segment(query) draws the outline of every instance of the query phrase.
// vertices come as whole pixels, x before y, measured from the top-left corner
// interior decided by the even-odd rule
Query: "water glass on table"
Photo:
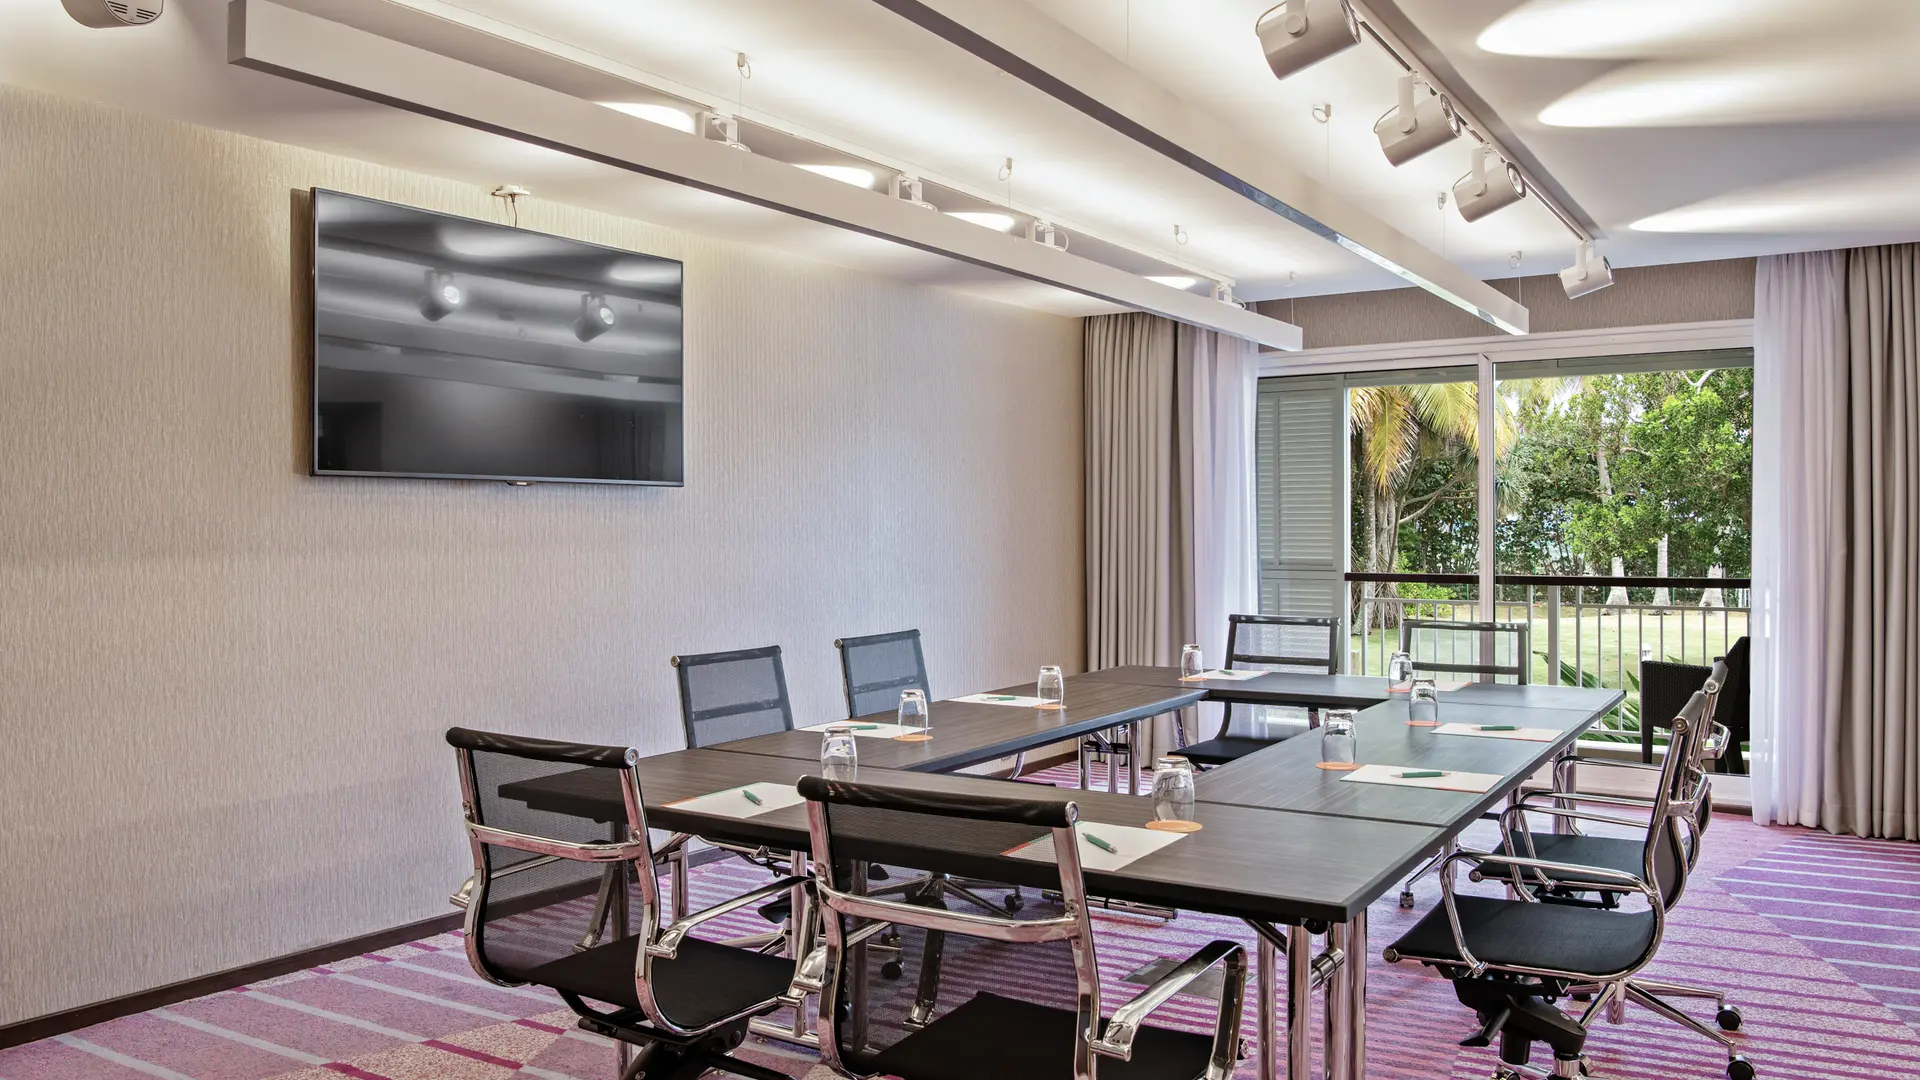
[[[1438,710],[1438,693],[1436,681],[1431,677],[1414,678],[1409,694],[1409,717],[1407,722],[1410,726],[1425,727],[1439,727]]]
[[[827,780],[850,781],[856,779],[858,753],[856,737],[851,727],[846,725],[836,725],[827,729],[823,737],[820,754],[821,775]]]
[[[1196,796],[1194,774],[1191,763],[1182,756],[1169,755],[1158,758],[1155,762],[1151,788],[1155,820],[1146,827],[1160,831],[1184,832],[1199,831],[1199,823],[1194,820]]]
[[[1390,686],[1397,687],[1407,684],[1414,675],[1414,666],[1410,653],[1400,651],[1392,654],[1388,661],[1386,673]]]
[[[1199,644],[1188,644],[1183,646],[1180,658],[1180,677],[1184,680],[1195,679],[1205,671],[1202,654]]]
[[[1317,767],[1332,771],[1350,771],[1359,767],[1356,762],[1356,723],[1354,710],[1329,710],[1323,714],[1321,752],[1321,760]]]
[[[1038,707],[1045,709],[1059,709],[1064,707],[1064,678],[1060,667],[1056,665],[1047,665],[1040,668],[1037,680],[1037,695],[1042,703]]]
[[[906,741],[924,741],[930,738],[930,709],[923,690],[907,689],[902,691],[897,711],[897,724],[902,729],[895,738]]]

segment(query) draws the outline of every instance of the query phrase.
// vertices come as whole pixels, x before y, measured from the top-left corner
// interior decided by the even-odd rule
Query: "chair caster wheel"
[[[1398,901],[1400,909],[1411,909],[1415,906],[1416,898],[1411,890],[1407,890],[1400,895]]]
[[[1015,892],[1006,895],[1003,902],[1004,909],[1011,914],[1022,910],[1025,902],[1019,893]]]
[[[1730,1061],[1726,1071],[1729,1080],[1754,1080],[1757,1074],[1753,1065],[1746,1058],[1739,1056],[1735,1056]]]
[[[890,981],[897,980],[901,977],[903,970],[901,963],[895,959],[886,962],[881,966],[880,973],[883,978]]]
[[[1721,1029],[1728,1032],[1735,1032],[1741,1029],[1743,1021],[1742,1015],[1738,1007],[1724,1006],[1716,1013],[1716,1022]]]

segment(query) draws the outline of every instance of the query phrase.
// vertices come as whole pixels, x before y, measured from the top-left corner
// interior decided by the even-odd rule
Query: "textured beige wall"
[[[535,201],[522,210],[525,226],[686,260],[689,482],[684,490],[308,478],[298,192],[317,185],[489,219],[499,210],[482,190],[339,158],[0,87],[0,650],[0,1024],[438,914],[465,871],[453,761],[439,734],[454,723],[668,750],[682,743],[668,655],[781,642],[801,716],[840,716],[834,636],[921,626],[937,693],[999,685],[1083,656],[1080,323]]]
[[[1614,286],[1576,300],[1568,300],[1556,275],[1490,281],[1491,286],[1517,299],[1530,310],[1532,332],[1607,329],[1750,318],[1753,312],[1754,259],[1729,260],[1616,269]],[[1307,349],[1493,336],[1499,332],[1490,325],[1418,288],[1389,290],[1263,301],[1254,306],[1262,314],[1301,325]]]

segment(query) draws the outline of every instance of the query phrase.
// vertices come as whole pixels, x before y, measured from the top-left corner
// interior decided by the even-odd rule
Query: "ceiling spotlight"
[[[1232,282],[1220,281],[1214,283],[1211,293],[1213,299],[1240,308],[1245,308],[1246,304],[1235,297]]]
[[[1256,30],[1268,63],[1275,76],[1283,79],[1359,43],[1360,31],[1356,15],[1347,0],[1286,0],[1266,11],[1257,21]]]
[[[1198,283],[1198,279],[1190,276],[1178,275],[1149,275],[1145,279],[1175,289],[1188,290]]]
[[[1455,182],[1452,189],[1456,206],[1464,220],[1473,222],[1495,211],[1520,201],[1526,194],[1524,179],[1515,163],[1502,161],[1503,169],[1496,170],[1493,166],[1498,157],[1489,146],[1481,145],[1474,150],[1472,171]]]
[[[588,342],[613,328],[617,321],[616,314],[602,295],[588,294],[582,297],[580,312],[573,326],[575,336],[582,342]]]
[[[751,149],[738,140],[738,119],[732,116],[714,111],[702,111],[699,116],[698,129],[707,134],[703,137],[712,138],[716,132],[720,141],[731,148],[745,152],[751,153]]]
[[[1040,219],[1034,219],[1029,223],[1027,235],[1029,240],[1064,252],[1069,247],[1069,239],[1064,230],[1057,229],[1053,223]]]
[[[1389,162],[1397,167],[1419,156],[1448,143],[1462,133],[1464,127],[1446,97],[1436,94],[1429,84],[1424,95],[1417,95],[1416,90],[1421,85],[1415,75],[1409,73],[1400,77],[1398,85],[1398,105],[1374,124],[1374,131]]]
[[[450,274],[438,271],[429,271],[426,276],[426,288],[418,306],[423,316],[430,321],[437,321],[464,306],[466,299],[466,293]]]
[[[923,183],[920,178],[904,174],[897,174],[891,179],[889,188],[891,197],[909,202],[915,206],[930,210],[938,210],[933,204],[923,198]]]
[[[690,134],[696,133],[696,122],[694,116],[682,109],[663,104],[604,101],[598,103],[603,106],[663,126]]]
[[[1596,254],[1590,242],[1582,242],[1577,249],[1574,265],[1558,272],[1568,299],[1574,299],[1596,292],[1613,284],[1613,272],[1609,262]]]
[[[877,181],[876,175],[869,169],[853,166],[830,164],[799,164],[799,168],[827,178],[861,188],[872,189]]]
[[[1014,218],[1008,214],[993,212],[953,211],[948,212],[948,216],[979,226],[1001,232],[1010,232],[1016,223]]]

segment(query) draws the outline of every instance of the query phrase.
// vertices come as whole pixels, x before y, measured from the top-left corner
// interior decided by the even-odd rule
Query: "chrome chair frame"
[[[601,927],[610,922],[613,940],[632,935],[641,937],[634,968],[635,994],[647,1027],[638,1027],[629,1011],[604,1012],[588,1005],[577,993],[553,987],[579,1018],[579,1027],[616,1041],[621,1080],[625,1080],[648,1063],[647,1055],[632,1056],[633,1047],[685,1046],[708,1066],[759,1080],[787,1080],[783,1074],[695,1047],[699,1039],[782,1006],[798,1007],[800,1002],[787,996],[777,997],[696,1027],[679,1025],[659,1007],[652,984],[655,959],[675,959],[681,943],[695,927],[783,892],[805,887],[811,880],[804,877],[785,878],[700,912],[684,914],[663,930],[660,924],[661,907],[656,867],[637,777],[638,750],[626,747],[619,775],[627,821],[613,825],[608,842],[581,843],[499,829],[480,823],[472,748],[457,745],[464,815],[475,870],[460,904],[465,909],[464,936],[466,954],[474,971],[489,983],[510,987],[526,984],[495,969],[484,956],[482,923],[487,891],[494,877],[485,847],[492,845],[545,857],[537,862],[562,859],[606,867],[589,935],[573,948],[578,953],[593,947]],[[629,927],[627,905],[614,899],[637,887],[642,921],[638,928]],[[524,863],[507,872],[530,868]]]
[[[1230,1080],[1236,1066],[1247,967],[1244,947],[1229,941],[1210,942],[1118,1008],[1102,1025],[1100,977],[1076,835],[1077,806],[1069,801],[1062,806],[1063,824],[1050,828],[1064,907],[1061,915],[1045,919],[1023,920],[930,908],[864,894],[859,863],[836,861],[825,800],[837,791],[860,789],[807,776],[799,784],[807,803],[817,891],[823,915],[826,956],[823,1001],[839,1001],[852,988],[846,981],[861,977],[849,961],[852,950],[881,925],[907,925],[928,931],[930,937],[952,933],[1008,943],[1067,942],[1073,957],[1076,985],[1076,1035],[1073,1060],[1074,1080],[1094,1080],[1097,1056],[1130,1061],[1134,1042],[1146,1018],[1215,966],[1224,966],[1223,988],[1205,1080]],[[838,1009],[820,1009],[822,1062],[839,1075],[863,1080],[877,1074],[855,1071],[842,1057]],[[910,1015],[909,1025],[927,1023],[934,1006],[923,971],[921,995]],[[850,933],[839,916],[871,921]],[[836,866],[848,866],[850,881],[842,881]]]

